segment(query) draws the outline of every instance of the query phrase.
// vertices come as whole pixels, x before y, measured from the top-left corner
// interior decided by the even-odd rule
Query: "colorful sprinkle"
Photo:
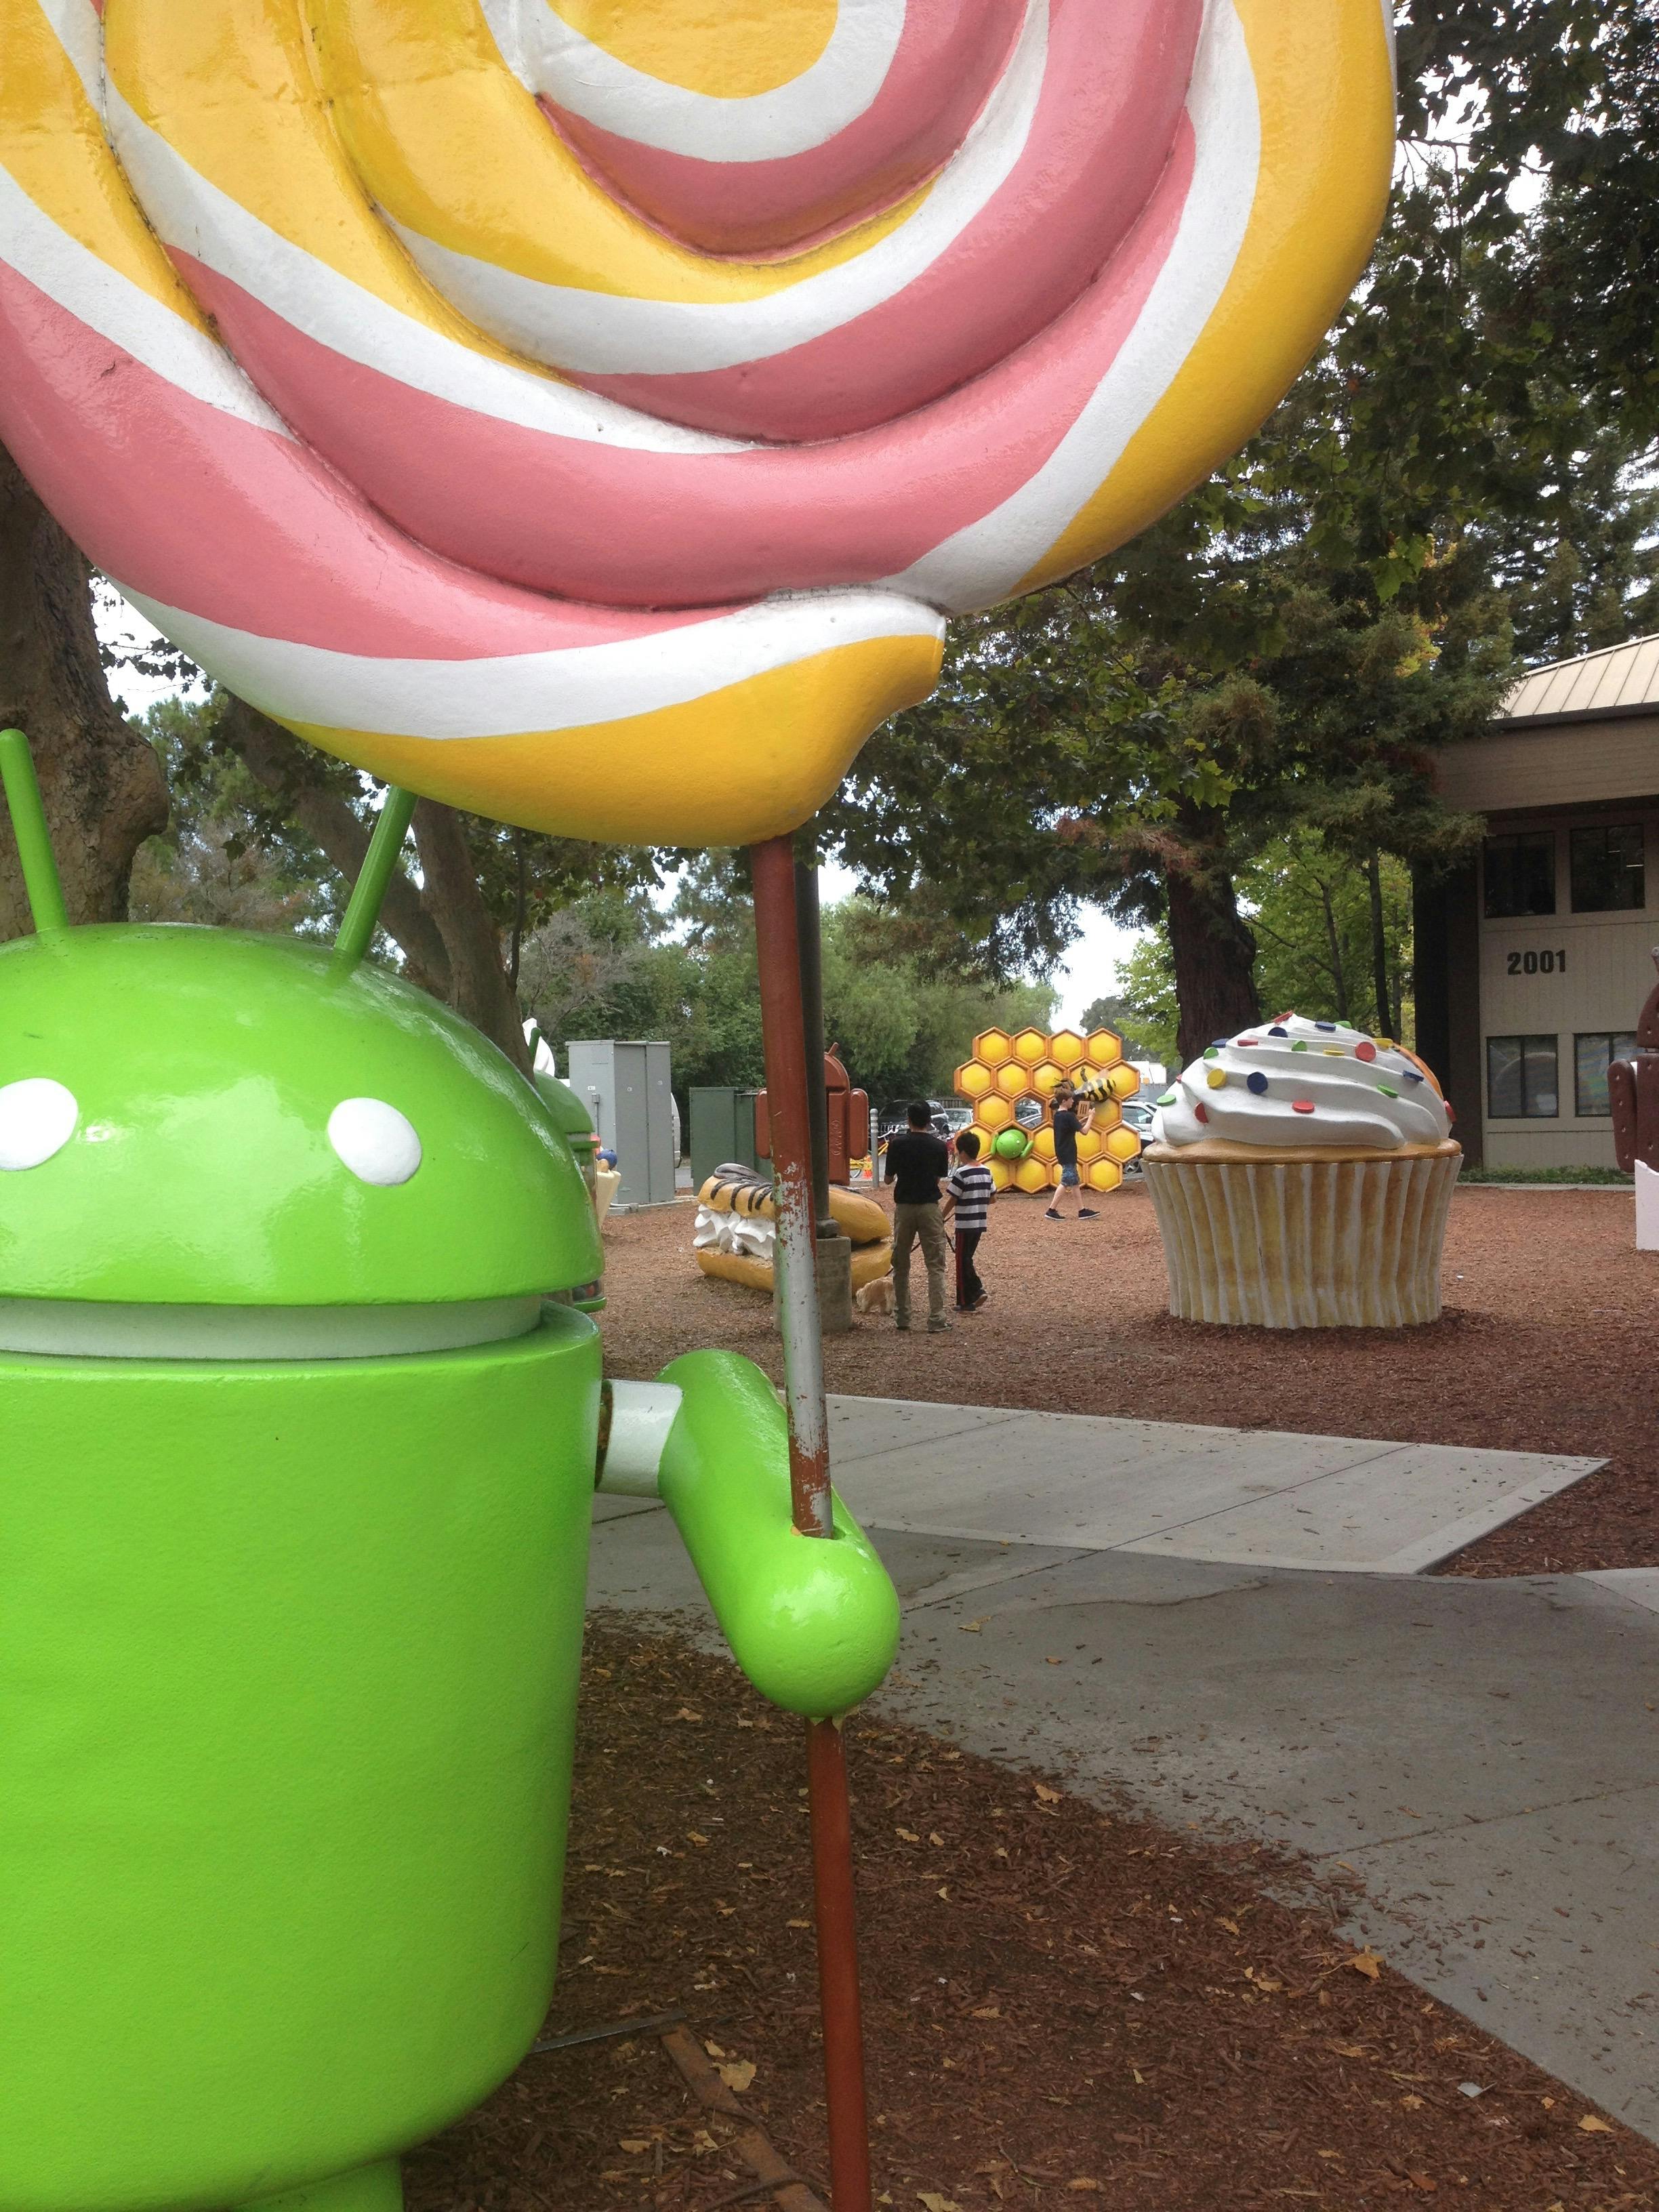
[[[1229,1079],[1225,1070],[1218,1066],[1210,1068],[1207,1072],[1207,1083],[1212,1089],[1219,1089],[1226,1086]]]
[[[1268,1034],[1273,1036],[1283,1037],[1288,1035],[1288,1031],[1281,1025],[1276,1024],[1269,1029]]]
[[[1296,1040],[1292,1044],[1291,1048],[1293,1052],[1306,1053],[1310,1048],[1306,1040]]]
[[[1340,1057],[1346,1057],[1344,1047],[1328,1045],[1320,1048],[1323,1056]]]
[[[1375,1061],[1377,1056],[1376,1045],[1367,1040],[1358,1044],[1355,1048],[1356,1057],[1363,1061]]]
[[[1212,1060],[1218,1057],[1220,1048],[1215,1045],[1212,1045],[1204,1051],[1203,1057],[1206,1060]]]
[[[1236,1040],[1237,1045],[1241,1048],[1250,1048],[1257,1046],[1261,1041],[1255,1038],[1242,1036]]]
[[[1381,1095],[1392,1098],[1397,1097],[1401,1095],[1396,1089],[1387,1084],[1382,1084],[1377,1086]]]
[[[1224,1049],[1231,1041],[1224,1037],[1213,1041],[1209,1049],[1212,1051]]]
[[[1247,1079],[1248,1089],[1257,1096],[1267,1094],[1269,1085],[1267,1075],[1258,1071],[1251,1073]]]
[[[1200,1123],[1207,1123],[1209,1118],[1206,1108],[1201,1102],[1194,1104],[1194,1109],[1195,1117]]]
[[[1388,1037],[1379,1037],[1376,1042],[1382,1048],[1392,1050],[1399,1049],[1395,1041]]]
[[[1177,1092],[1172,1088],[1164,1092],[1156,1102],[1159,1106],[1166,1107],[1177,1103]]]
[[[1314,1102],[1299,1100],[1292,1102],[1292,1111],[1300,1114],[1313,1114],[1316,1110]]]
[[[1425,1079],[1421,1073],[1413,1069],[1407,1068],[1400,1071],[1404,1080],[1416,1084],[1420,1084]]]
[[[1321,1030],[1330,1032],[1334,1032],[1338,1025],[1333,1022],[1322,1021],[1316,1021],[1315,1026]]]

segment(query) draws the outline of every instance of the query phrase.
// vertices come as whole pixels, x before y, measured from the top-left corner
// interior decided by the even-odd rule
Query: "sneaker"
[[[948,1321],[941,1318],[937,1320],[930,1319],[928,1325],[928,1333],[950,1333],[953,1325]]]
[[[1078,1218],[1081,1219],[1098,1218],[1098,1210],[1083,1207],[1079,1210]]]
[[[983,1292],[973,1302],[967,1310],[970,1312],[975,1312],[984,1307],[988,1301],[989,1292]]]
[[[1065,1218],[1056,1208],[1051,1207],[1045,1210],[1045,1218],[1059,1220]]]

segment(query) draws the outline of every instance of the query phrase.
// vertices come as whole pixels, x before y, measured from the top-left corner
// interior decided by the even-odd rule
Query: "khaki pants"
[[[916,1205],[896,1204],[892,1259],[895,1291],[895,1318],[899,1324],[908,1323],[911,1252],[919,1240],[927,1271],[929,1323],[942,1322],[945,1317],[946,1244],[943,1219],[938,1202]]]

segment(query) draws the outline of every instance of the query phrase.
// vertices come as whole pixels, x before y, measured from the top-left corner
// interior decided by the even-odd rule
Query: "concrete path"
[[[1085,1795],[1131,1800],[1176,1823],[1240,1827],[1354,1871],[1366,1885],[1351,1925],[1427,1988],[1652,2138],[1659,2136],[1659,1571],[1511,1580],[1443,1579],[1163,1556],[1136,1536],[1106,1547],[894,1528],[880,1493],[901,1494],[889,1452],[855,1455],[862,1413],[841,1412],[842,1472],[905,1598],[905,1644],[882,1707],[983,1754],[1062,1772]],[[600,1501],[591,1578],[594,1603],[678,1617],[699,1638],[714,1634],[706,1607],[666,1515],[628,1501]],[[945,1443],[930,1407],[916,1425],[919,1457]]]
[[[859,1516],[892,1530],[1279,1566],[1413,1573],[1433,1565],[1605,1463],[1596,1459],[1382,1442],[1375,1440],[840,1396],[830,1399],[832,1467],[838,1488]]]

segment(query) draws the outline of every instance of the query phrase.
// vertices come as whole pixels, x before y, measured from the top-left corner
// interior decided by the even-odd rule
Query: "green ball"
[[[1030,1149],[1030,1139],[1022,1128],[1011,1126],[999,1133],[993,1140],[993,1151],[997,1157],[1006,1160],[1017,1161],[1024,1158]]]

